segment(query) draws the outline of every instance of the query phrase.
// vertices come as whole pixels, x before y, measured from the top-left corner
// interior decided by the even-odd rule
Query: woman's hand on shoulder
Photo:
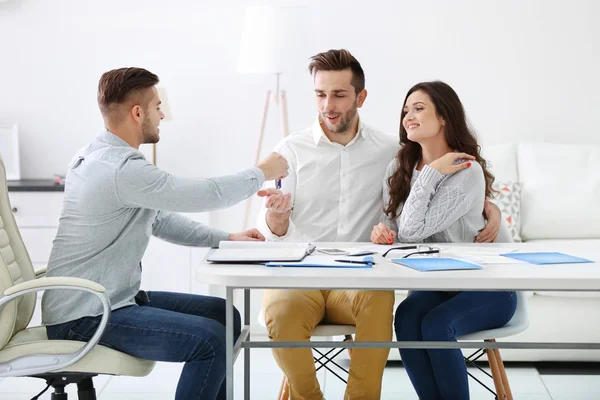
[[[463,169],[465,169],[471,166],[471,160],[475,160],[474,156],[464,153],[450,152],[441,157],[429,164],[430,167],[435,169],[443,175],[447,175],[455,173]],[[461,160],[462,158],[462,162],[457,163],[457,160]]]
[[[382,222],[375,226],[374,225],[370,238],[373,243],[378,244],[393,244],[396,233],[391,230],[385,223]]]

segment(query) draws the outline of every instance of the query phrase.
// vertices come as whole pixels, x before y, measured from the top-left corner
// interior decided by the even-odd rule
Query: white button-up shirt
[[[277,145],[274,150],[286,158],[289,165],[289,174],[282,182],[282,193],[291,193],[293,205],[288,232],[280,237],[271,232],[266,222],[266,209],[264,202],[257,218],[257,227],[267,240],[312,241],[335,241],[346,242],[369,241],[372,227],[383,220],[382,185],[387,166],[399,150],[398,138],[378,131],[360,122],[357,134],[354,139],[345,146],[330,141],[323,131],[317,118],[313,125],[304,131],[288,136]]]

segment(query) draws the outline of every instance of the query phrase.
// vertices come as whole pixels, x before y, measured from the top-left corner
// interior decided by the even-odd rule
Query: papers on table
[[[374,245],[368,246],[360,250],[371,251],[380,254],[382,254],[391,249],[395,247],[410,246],[410,244],[400,244],[398,243],[394,245]],[[394,250],[393,252],[405,252],[409,250],[407,250]],[[392,254],[392,252],[391,252],[388,254]]]
[[[470,246],[455,246],[448,244],[441,245],[433,244],[423,244],[420,246],[428,246],[440,249],[440,257],[445,258],[461,259],[478,264],[502,264],[523,263],[521,261],[500,256],[500,254],[510,253],[518,249],[510,247],[496,247],[483,245],[481,246],[476,245]],[[410,246],[409,244],[397,244],[393,245],[374,245],[363,248],[367,251],[372,251],[381,254],[395,247]],[[407,250],[393,250],[389,252],[387,258],[396,258],[406,254],[415,252],[416,250],[411,249]],[[410,258],[426,257],[415,254]]]
[[[474,255],[468,254],[456,255],[458,254],[447,252],[449,253],[444,253],[444,257],[450,257],[461,258],[473,262],[480,264],[488,265],[497,264],[519,264],[524,262],[519,260],[505,257],[498,255]]]
[[[517,250],[516,248],[481,246],[450,246],[441,253],[442,257],[450,257],[459,258],[479,264],[489,265],[494,264],[515,264],[522,263],[522,261],[501,256],[501,254],[505,254],[513,252]]]
[[[294,262],[269,262],[264,265],[271,267],[303,267],[326,268],[372,268],[373,264],[369,263],[362,264],[336,261],[337,257],[327,256],[307,256],[302,261]],[[363,258],[357,258],[357,261],[363,260]]]
[[[471,246],[447,246],[445,250],[454,254],[462,254],[476,256],[497,256],[499,255],[513,252],[517,250],[517,248],[507,247],[496,247],[484,245],[475,245]]]

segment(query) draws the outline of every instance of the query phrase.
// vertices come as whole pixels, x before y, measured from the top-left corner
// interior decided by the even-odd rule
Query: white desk
[[[227,399],[233,399],[233,366],[240,349],[244,347],[245,399],[249,399],[250,357],[250,347],[373,347],[412,348],[523,348],[600,349],[600,343],[553,343],[465,342],[456,343],[446,342],[343,342],[334,344],[327,342],[251,342],[249,337],[250,311],[250,289],[280,288],[301,289],[432,290],[505,290],[600,291],[600,249],[571,244],[564,247],[539,243],[516,243],[512,244],[489,244],[485,246],[517,248],[521,251],[558,251],[589,259],[595,263],[554,265],[508,264],[487,265],[481,270],[434,272],[421,272],[393,263],[379,256],[375,256],[375,265],[370,269],[306,268],[277,268],[258,265],[243,265],[213,264],[203,261],[196,271],[196,279],[206,283],[226,287],[227,363]],[[244,289],[244,328],[237,342],[233,344],[233,293],[235,289]],[[317,243],[317,247],[355,248],[369,246],[369,243]],[[445,248],[453,244],[440,244]],[[455,244],[462,247],[466,244]]]

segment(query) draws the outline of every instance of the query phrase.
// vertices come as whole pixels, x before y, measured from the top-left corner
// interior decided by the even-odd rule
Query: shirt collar
[[[329,138],[325,134],[321,126],[320,122],[320,118],[321,117],[317,116],[311,128],[315,145],[318,145],[321,140],[325,140],[326,142],[330,142]],[[359,116],[358,130],[355,137],[349,144],[355,142],[358,138],[362,136],[364,138],[367,134],[367,130],[364,125],[362,121]]]
[[[120,147],[131,147],[127,142],[120,137],[111,132],[107,129],[105,128],[101,134],[102,140],[108,143],[108,144]]]

